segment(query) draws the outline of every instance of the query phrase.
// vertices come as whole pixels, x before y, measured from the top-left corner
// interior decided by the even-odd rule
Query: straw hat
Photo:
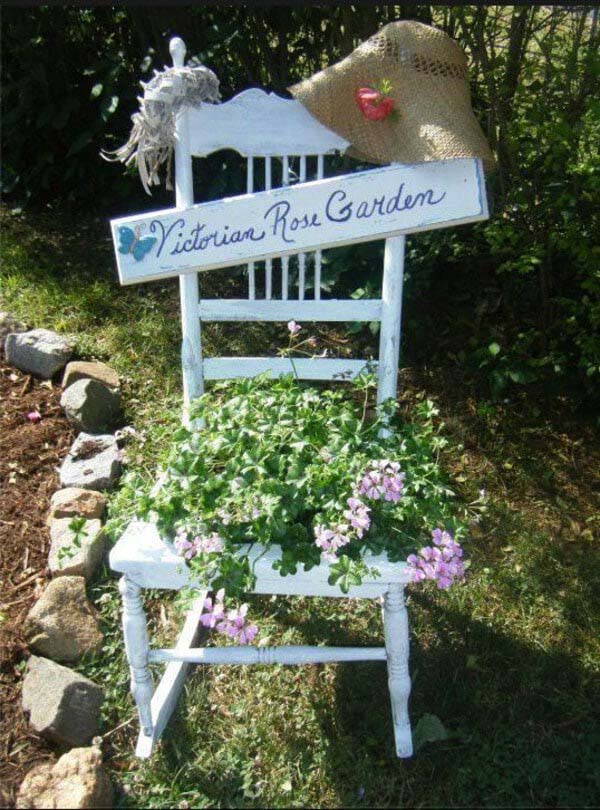
[[[351,143],[347,154],[364,161],[382,164],[393,162],[411,163],[459,157],[480,157],[487,172],[496,166],[490,148],[471,108],[466,57],[457,43],[442,31],[415,21],[400,21],[388,24],[359,46],[342,61],[289,88],[290,92],[322,123]],[[384,80],[392,84],[388,96],[393,99],[395,113],[382,120],[368,120],[359,107],[355,98],[358,88],[378,85]]]

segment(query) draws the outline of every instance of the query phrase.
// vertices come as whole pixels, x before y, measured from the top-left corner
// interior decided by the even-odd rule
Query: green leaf
[[[102,104],[101,111],[101,116],[104,121],[107,121],[110,116],[115,112],[118,106],[119,100],[119,96],[111,96],[110,99],[106,97]]]
[[[512,381],[519,384],[526,384],[527,382],[531,382],[534,376],[530,371],[517,369],[509,371],[509,376]]]
[[[489,343],[488,350],[493,356],[497,356],[500,352],[501,348],[499,344],[495,342],[494,342],[490,344]]]
[[[98,98],[101,94],[103,90],[103,85],[102,83],[98,83],[93,86],[93,87],[90,93],[90,99],[94,99]]]
[[[426,713],[420,718],[415,727],[413,733],[413,742],[415,751],[419,751],[425,744],[445,740],[449,738],[449,734],[442,722],[437,716]]]

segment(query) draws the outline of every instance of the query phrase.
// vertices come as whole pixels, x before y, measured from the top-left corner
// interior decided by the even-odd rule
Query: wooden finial
[[[186,46],[182,39],[178,37],[175,37],[170,40],[169,46],[169,50],[175,67],[183,67],[186,53]]]

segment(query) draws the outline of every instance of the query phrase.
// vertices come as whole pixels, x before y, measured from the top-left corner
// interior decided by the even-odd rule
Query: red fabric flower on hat
[[[380,121],[385,119],[394,111],[394,100],[387,95],[391,89],[389,82],[387,82],[378,88],[372,87],[362,87],[357,90],[355,94],[355,100],[362,114],[366,119],[374,121]]]

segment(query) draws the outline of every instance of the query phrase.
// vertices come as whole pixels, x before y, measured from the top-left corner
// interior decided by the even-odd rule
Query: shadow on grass
[[[600,792],[600,733],[597,722],[600,685],[592,672],[564,653],[536,649],[458,611],[448,610],[424,594],[412,596],[411,617],[418,633],[411,640],[411,672],[414,686],[409,708],[413,726],[424,713],[438,714],[450,732],[450,740],[426,746],[409,762],[394,759],[393,734],[385,668],[377,665],[339,666],[335,710],[323,717],[323,728],[339,757],[332,758],[330,777],[338,780],[340,795],[346,795],[346,804],[353,804],[362,792],[359,785],[354,797],[348,793],[348,767],[343,767],[345,751],[355,764],[355,771],[373,784],[373,771],[381,772],[377,793],[364,792],[364,803],[380,806],[398,806],[401,795],[408,805],[477,806],[593,806]],[[418,627],[428,627],[425,644],[419,642]]]

